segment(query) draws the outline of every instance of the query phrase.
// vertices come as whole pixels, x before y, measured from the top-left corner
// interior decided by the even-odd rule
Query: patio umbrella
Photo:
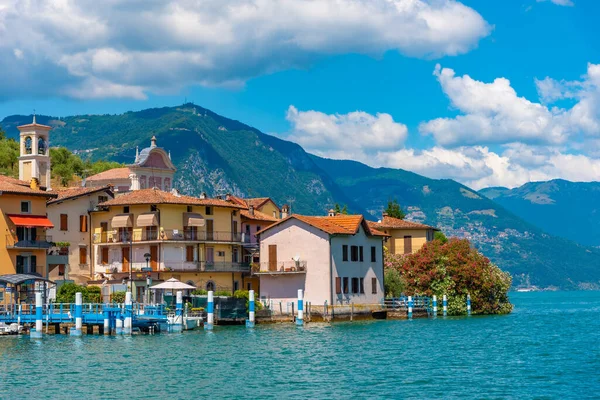
[[[162,283],[156,285],[149,288],[151,290],[157,290],[161,289],[166,290],[189,290],[194,289],[197,287],[182,282],[174,278],[171,278],[166,281]]]

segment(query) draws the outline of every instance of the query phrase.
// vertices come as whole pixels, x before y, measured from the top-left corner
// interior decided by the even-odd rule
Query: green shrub
[[[117,303],[124,303],[125,301],[126,292],[124,291],[115,291],[117,292],[113,292],[111,296],[111,301]]]
[[[235,290],[233,297],[246,300],[246,309],[249,310],[249,291],[247,290],[237,290],[236,292]],[[255,295],[255,311],[262,310],[263,306],[261,302],[257,300],[257,299]]]
[[[208,293],[208,291],[204,289],[196,289],[191,292],[193,296],[194,295],[207,295]]]
[[[219,290],[214,292],[214,296],[225,296],[230,297],[232,296],[231,291],[225,290]]]

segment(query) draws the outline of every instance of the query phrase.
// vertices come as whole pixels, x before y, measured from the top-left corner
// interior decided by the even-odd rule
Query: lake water
[[[438,398],[600,398],[600,292],[557,292],[553,293],[515,293],[510,296],[516,307],[512,315],[502,316],[427,319],[408,321],[379,321],[325,324],[309,324],[301,329],[291,325],[261,325],[250,331],[243,327],[216,327],[212,333],[203,331],[147,336],[121,337],[85,336],[81,338],[49,335],[38,341],[24,337],[0,337],[0,398],[276,398],[398,398],[413,399]]]

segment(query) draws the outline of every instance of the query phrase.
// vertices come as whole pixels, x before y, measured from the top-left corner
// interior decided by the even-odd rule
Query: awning
[[[30,227],[34,227],[53,228],[54,226],[50,220],[45,216],[21,215],[9,215],[10,220],[17,226]]]
[[[121,228],[132,227],[132,221],[131,214],[121,214],[113,217],[111,221],[111,227],[114,228]]]
[[[137,217],[136,224],[138,227],[157,226],[158,224],[157,218],[157,214],[154,212],[150,212],[152,213],[145,213],[141,214]]]
[[[37,274],[8,274],[4,275],[0,275],[0,283],[8,283],[14,285],[18,285],[30,280],[37,281],[45,281],[50,283],[54,283],[54,282],[41,276]]]
[[[184,213],[183,216],[183,225],[186,227],[201,227],[205,225],[205,221],[202,215],[201,214],[193,213]]]

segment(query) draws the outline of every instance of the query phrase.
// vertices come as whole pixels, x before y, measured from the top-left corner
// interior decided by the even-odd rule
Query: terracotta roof
[[[415,222],[400,219],[387,216],[384,216],[381,222],[367,222],[375,229],[433,229],[437,230],[437,228],[423,224]]]
[[[103,187],[95,187],[91,188],[83,187],[74,187],[62,189],[56,191],[52,191],[49,193],[55,193],[58,197],[55,199],[48,201],[48,204],[58,203],[68,199],[76,198],[82,196],[98,192],[106,191],[110,191],[112,194],[111,186],[105,186]]]
[[[128,179],[130,172],[128,167],[123,167],[119,168],[114,168],[91,176],[86,178],[86,181],[111,180],[122,179]]]
[[[35,127],[48,130],[52,129],[52,127],[47,125],[40,124],[33,122],[35,123],[32,123],[21,125],[16,128],[22,128]]]
[[[367,234],[373,236],[390,236],[369,226],[362,215],[339,215],[331,217],[329,216],[307,216],[296,214],[292,214],[292,215],[273,224],[257,233],[257,235],[262,233],[283,222],[293,218],[301,221],[325,232],[331,235],[353,235],[357,233],[361,224]]]
[[[251,215],[249,211],[247,210],[242,210],[240,213],[242,217],[252,220],[259,221],[275,222],[279,221],[279,219],[257,210],[254,210],[254,215]]]
[[[242,205],[246,207],[252,206],[256,209],[260,209],[263,206],[269,201],[273,202],[276,208],[280,210],[279,206],[269,197],[251,198],[242,198],[237,196],[229,195],[228,198],[231,201],[237,204]]]
[[[240,209],[245,208],[227,201],[218,199],[202,199],[189,196],[177,195],[157,189],[142,189],[140,190],[132,191],[100,204],[100,206],[122,206],[142,204],[174,204],[189,205],[212,206],[233,208]]]
[[[55,193],[50,192],[41,190],[35,190],[30,188],[30,183],[6,176],[0,174],[0,193],[15,194],[19,194],[33,196],[41,196],[51,198],[58,197]]]

